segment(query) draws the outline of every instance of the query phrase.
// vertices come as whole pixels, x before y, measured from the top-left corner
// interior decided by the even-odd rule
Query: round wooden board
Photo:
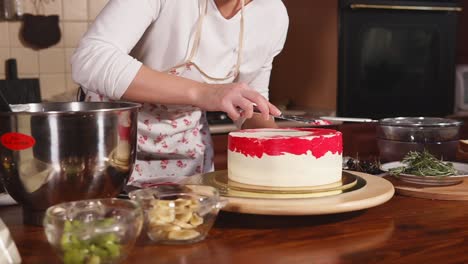
[[[398,194],[408,196],[436,200],[468,200],[468,177],[463,177],[463,182],[457,185],[443,186],[432,187],[430,186],[417,185],[401,181],[391,176],[385,176],[386,179],[392,182]]]
[[[366,181],[366,185],[360,189],[347,193],[339,194],[331,196],[314,198],[288,199],[274,199],[252,198],[224,197],[228,200],[228,204],[222,210],[239,213],[257,214],[266,215],[318,215],[340,213],[360,210],[370,208],[385,203],[393,197],[395,191],[393,185],[388,181],[380,177],[367,174],[348,171],[362,178]],[[187,184],[197,184],[203,176],[203,174],[188,178]]]

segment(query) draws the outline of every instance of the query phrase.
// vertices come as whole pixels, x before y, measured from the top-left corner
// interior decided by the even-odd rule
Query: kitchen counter
[[[222,212],[206,240],[192,245],[177,246],[159,245],[149,245],[142,241],[138,242],[125,263],[139,264],[150,263],[166,264],[207,263],[267,263],[271,264],[282,263],[306,264],[311,263],[468,263],[468,230],[465,225],[468,221],[468,201],[438,201],[405,197],[397,195],[383,205],[358,212],[321,216],[267,216],[238,214]],[[9,228],[21,254],[24,263],[60,263],[46,240],[42,227],[23,226],[20,206],[0,207],[0,216]]]

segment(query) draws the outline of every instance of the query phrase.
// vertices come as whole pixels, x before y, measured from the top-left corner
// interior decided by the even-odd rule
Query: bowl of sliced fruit
[[[206,238],[217,217],[220,209],[226,205],[227,200],[220,197],[217,189],[209,186],[197,185],[173,185],[171,184],[136,190],[129,193],[129,197],[133,200],[138,202],[143,209],[145,216],[145,222],[143,230],[152,242],[166,244],[185,244],[198,242]]]
[[[125,259],[130,251],[133,247],[141,231],[143,224],[143,213],[138,203],[128,200],[110,198],[106,199],[83,200],[74,202],[66,202],[48,208],[44,220],[44,228],[47,239],[56,251],[64,264],[87,264],[120,263]]]

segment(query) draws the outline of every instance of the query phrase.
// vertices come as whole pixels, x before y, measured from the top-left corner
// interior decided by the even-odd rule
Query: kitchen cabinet
[[[343,136],[343,156],[349,156],[354,158],[367,159],[375,159],[379,155],[377,143],[376,132],[376,124],[372,123],[346,123],[339,126],[338,130],[342,132]]]
[[[228,134],[226,133],[222,133],[220,134],[216,134],[212,135],[214,152],[214,162],[215,170],[223,170],[227,169],[227,152]]]
[[[270,81],[270,99],[275,105],[289,108],[304,109],[336,110],[338,63],[338,1],[283,0],[288,12],[290,21],[287,39],[283,51],[275,58]]]

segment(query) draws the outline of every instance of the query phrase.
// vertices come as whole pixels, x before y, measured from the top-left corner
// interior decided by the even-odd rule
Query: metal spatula
[[[272,116],[275,118],[285,120],[298,122],[305,123],[311,125],[329,125],[333,124],[331,122],[319,119],[307,117],[307,116],[292,115],[286,114],[282,114],[278,116]],[[253,109],[255,113],[261,113],[261,112],[257,107],[255,103]],[[242,112],[242,109],[238,108],[239,111]]]
[[[315,118],[306,116],[292,115],[286,114],[282,114],[279,116],[275,116],[275,118],[286,120],[299,122],[308,124],[313,125],[331,125],[332,121],[339,122],[365,122],[363,123],[372,122],[378,122],[378,120],[375,120],[367,118],[359,118],[339,117],[327,116],[323,116],[319,118]],[[254,112],[259,113],[261,113],[258,108],[254,105]]]
[[[275,118],[286,120],[299,122],[308,124],[313,125],[330,125],[332,124],[330,121],[326,120],[311,118],[304,116],[282,114],[279,116],[275,116]]]
[[[313,125],[328,125],[332,124],[333,121],[338,122],[359,122],[363,123],[374,122],[378,122],[378,120],[375,120],[367,118],[358,118],[340,117],[326,116],[322,116],[318,119],[313,117],[294,115],[282,114],[279,116],[274,117],[276,118],[305,123]]]
[[[315,125],[328,125],[332,124],[333,121],[338,122],[350,122],[369,123],[378,122],[378,120],[371,119],[367,118],[360,118],[340,117],[326,116],[322,116],[318,119],[312,118],[305,116],[289,115],[285,115],[281,115],[276,117],[276,118],[293,121],[301,122],[310,124]]]
[[[320,119],[329,121],[348,122],[355,122],[366,123],[370,123],[379,122],[378,120],[367,118],[362,118],[344,117],[325,116],[321,116]]]

